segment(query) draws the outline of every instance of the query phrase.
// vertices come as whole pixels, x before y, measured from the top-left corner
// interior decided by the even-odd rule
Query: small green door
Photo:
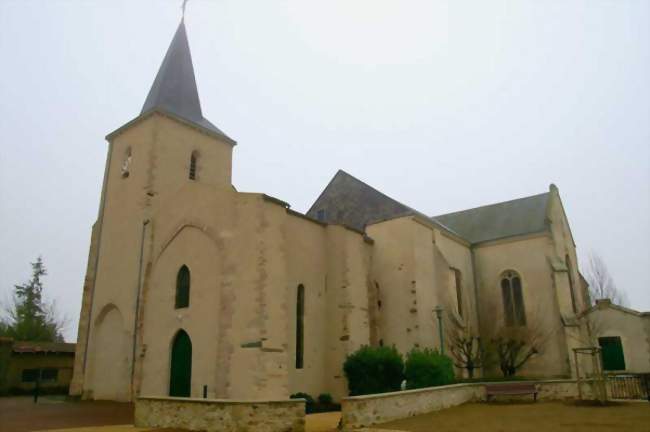
[[[190,339],[185,331],[180,330],[175,337],[172,345],[171,358],[169,395],[176,397],[189,397],[191,390],[192,345]]]
[[[602,337],[598,339],[602,352],[603,370],[608,371],[625,370],[626,367],[622,345],[620,337]]]

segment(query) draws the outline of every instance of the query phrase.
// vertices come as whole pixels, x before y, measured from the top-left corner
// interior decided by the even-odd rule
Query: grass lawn
[[[572,402],[539,402],[537,403],[478,403],[464,405],[428,414],[378,425],[372,428],[416,432],[578,432],[602,432],[606,431],[629,432],[650,432],[650,402],[620,403],[605,407],[577,405]]]

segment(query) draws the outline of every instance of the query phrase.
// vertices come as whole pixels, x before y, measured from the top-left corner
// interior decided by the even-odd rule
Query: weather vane
[[[182,18],[184,21],[186,7],[188,0],[183,0],[182,7]]]

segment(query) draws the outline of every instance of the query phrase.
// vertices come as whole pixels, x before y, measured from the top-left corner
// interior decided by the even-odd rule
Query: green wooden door
[[[626,367],[622,345],[620,337],[602,337],[598,339],[602,352],[603,369],[606,371],[625,370]]]
[[[177,334],[172,344],[169,395],[176,397],[189,397],[191,390],[192,345],[190,339],[185,331],[181,330]]]

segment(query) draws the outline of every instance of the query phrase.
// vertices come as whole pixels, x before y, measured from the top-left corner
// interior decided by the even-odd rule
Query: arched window
[[[301,283],[297,288],[296,315],[296,352],[295,365],[296,369],[302,369],[304,361],[304,316],[305,298],[304,287]]]
[[[179,270],[177,276],[176,286],[175,307],[176,309],[189,307],[190,299],[190,272],[187,266],[183,265]]]
[[[574,287],[573,272],[571,263],[568,253],[565,258],[568,274],[570,293],[572,304],[573,312],[577,314],[578,310],[576,300]]]
[[[183,330],[179,330],[173,340],[171,350],[170,373],[170,378],[169,395],[175,397],[189,397],[191,393],[192,352],[192,344],[189,335]]]
[[[501,282],[502,295],[504,307],[504,318],[506,326],[526,326],[526,318],[523,297],[521,278],[515,271],[507,271],[502,275]]]
[[[196,180],[197,174],[197,168],[198,152],[194,151],[193,151],[191,155],[190,161],[189,174],[189,179],[192,180]]]
[[[462,276],[461,271],[455,268],[452,268],[453,273],[456,293],[457,307],[458,314],[462,317],[463,315],[463,306],[462,283]]]

